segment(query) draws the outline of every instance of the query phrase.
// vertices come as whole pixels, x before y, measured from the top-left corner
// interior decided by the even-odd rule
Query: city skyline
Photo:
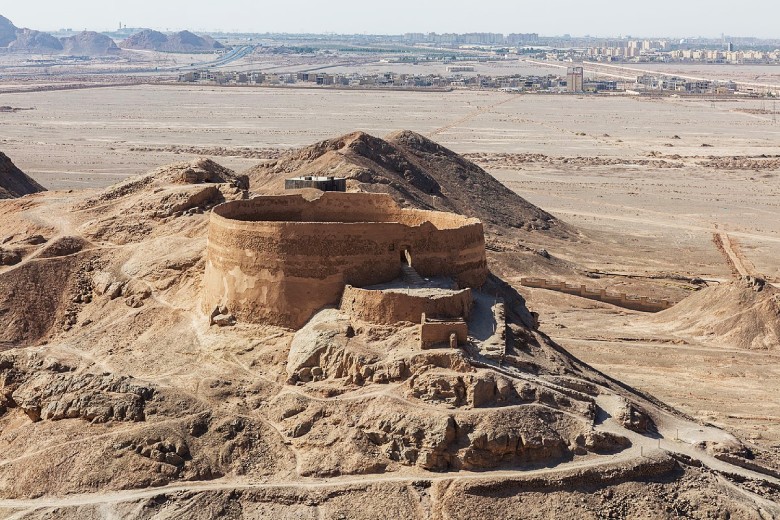
[[[309,0],[291,0],[283,4],[251,3],[225,0],[217,7],[213,2],[170,0],[164,3],[142,0],[106,9],[104,3],[96,0],[73,0],[66,5],[49,0],[32,3],[16,3],[2,7],[0,13],[18,26],[50,31],[66,28],[105,31],[116,29],[120,23],[129,27],[212,32],[282,33],[399,34],[412,32],[463,33],[471,32],[520,33],[538,33],[544,36],[560,35],[610,37],[629,35],[636,38],[655,37],[718,37],[723,34],[739,37],[780,38],[774,22],[780,15],[780,4],[766,2],[752,9],[735,9],[733,2],[714,0],[703,7],[700,3],[658,0],[649,7],[616,8],[613,2],[580,2],[572,0],[534,4],[503,1],[477,3],[460,0],[420,2],[397,0],[390,4],[366,8],[366,3],[348,0],[326,3]]]

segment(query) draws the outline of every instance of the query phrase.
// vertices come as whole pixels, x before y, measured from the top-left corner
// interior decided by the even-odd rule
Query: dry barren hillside
[[[780,348],[780,291],[760,280],[746,278],[740,281],[704,289],[686,299],[676,306],[655,316],[653,321],[663,325],[668,331],[685,333],[693,337],[699,337],[718,341],[725,347],[742,349],[773,350]]]
[[[0,202],[0,248],[18,260],[0,270],[0,515],[21,518],[259,518],[486,518],[780,518],[778,470],[756,463],[750,450],[728,433],[695,422],[585,365],[535,329],[522,297],[495,275],[479,290],[467,346],[421,350],[417,324],[375,325],[328,307],[299,330],[232,322],[212,325],[200,305],[209,210],[222,202],[250,197],[251,181],[261,190],[279,189],[279,174],[330,173],[349,175],[352,188],[387,190],[412,205],[460,211],[501,226],[568,232],[567,226],[515,196],[475,166],[420,136],[405,132],[380,140],[359,134],[325,142],[242,176],[205,159],[171,165],[100,191],[50,192]]]
[[[111,37],[92,31],[84,31],[72,36],[61,38],[64,53],[73,55],[92,56],[98,56],[119,53],[120,49]]]
[[[397,200],[410,206],[454,212],[479,218],[489,226],[542,230],[563,234],[570,232],[570,228],[543,210],[531,204],[504,186],[481,168],[444,147],[419,134],[409,131],[400,131],[388,135],[383,139],[359,132],[324,141],[292,152],[276,161],[261,164],[247,172],[253,182],[253,189],[264,192],[283,190],[285,178],[310,175],[338,176],[347,178],[350,188],[391,194]]]
[[[6,46],[16,39],[16,33],[17,29],[14,25],[9,19],[5,17],[0,15],[0,47],[4,47]]]
[[[14,165],[10,158],[0,151],[0,199],[13,198],[46,190],[41,185],[27,175]]]
[[[224,46],[208,36],[200,36],[188,31],[181,31],[168,35],[155,30],[146,29],[129,37],[121,43],[121,48],[136,50],[152,50],[166,52],[206,52],[224,48]]]

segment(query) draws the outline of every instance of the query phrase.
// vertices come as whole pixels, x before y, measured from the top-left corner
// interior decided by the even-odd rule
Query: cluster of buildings
[[[641,90],[649,91],[668,91],[680,93],[699,94],[733,94],[739,90],[735,82],[718,82],[707,80],[695,80],[674,76],[646,74],[639,76],[636,81],[636,87]]]
[[[585,79],[582,67],[571,68],[566,76],[550,75],[531,75],[493,76],[477,74],[462,75],[461,72],[473,72],[474,67],[464,66],[452,66],[446,75],[432,74],[404,74],[389,72],[378,74],[335,74],[319,72],[280,73],[258,72],[240,72],[201,70],[183,73],[178,77],[179,82],[227,85],[295,86],[303,87],[314,86],[354,88],[441,89],[465,88],[470,89],[491,89],[522,92],[596,92],[617,90],[617,83],[613,81],[590,81]]]
[[[572,54],[587,60],[605,62],[617,61],[644,62],[691,62],[741,64],[780,64],[780,50],[769,51],[752,49],[742,50],[735,50],[733,43],[724,43],[722,49],[683,48],[675,49],[669,41],[663,40],[631,40],[623,41],[607,42],[607,45],[589,47],[583,51],[573,51]]]
[[[449,90],[456,89],[499,90],[510,92],[555,93],[591,93],[612,92],[628,90],[644,92],[668,92],[686,94],[712,94],[725,95],[737,93],[750,94],[767,94],[762,90],[730,81],[717,81],[687,78],[662,73],[637,75],[635,80],[612,80],[587,76],[582,66],[569,67],[565,75],[524,75],[496,76],[477,74],[462,74],[458,65],[458,71],[450,71],[446,74],[405,74],[389,72],[377,74],[305,72],[289,73],[216,71],[204,69],[180,74],[178,81],[186,83],[201,83],[222,85],[286,87],[318,87],[372,89],[415,89]]]
[[[432,32],[430,33],[407,33],[403,35],[403,41],[407,43],[416,44],[459,45],[492,45],[496,46],[505,45],[527,45],[539,43],[539,35],[536,33],[521,33],[504,35],[500,33],[466,33],[462,34],[454,33],[439,34]]]

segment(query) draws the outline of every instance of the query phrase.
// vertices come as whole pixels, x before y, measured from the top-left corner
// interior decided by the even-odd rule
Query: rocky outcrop
[[[21,262],[22,256],[20,252],[16,250],[0,248],[0,266],[10,266],[15,265]]]
[[[563,233],[567,233],[568,227],[554,217],[528,202],[502,184],[480,167],[452,151],[415,132],[401,131],[389,135],[382,139],[359,132],[324,141],[292,152],[275,161],[261,164],[247,171],[254,185],[270,191],[282,190],[284,178],[306,175],[319,175],[323,172],[348,179],[348,189],[353,190],[389,193],[400,203],[420,208],[448,211],[478,218],[488,225]]]
[[[403,411],[393,408],[389,399],[379,397],[355,403],[316,403],[303,398],[286,397],[270,404],[277,412],[285,433],[304,456],[300,466],[303,475],[324,476],[343,474],[359,474],[389,471],[402,466],[410,466],[432,471],[465,470],[482,470],[504,466],[550,464],[588,453],[615,453],[631,445],[625,437],[592,430],[588,423],[545,405],[533,404],[451,412],[444,409],[405,407]]]
[[[780,290],[756,277],[746,277],[738,281],[705,288],[689,296],[673,307],[649,317],[648,321],[661,325],[670,332],[683,332],[692,336],[717,338],[717,346],[742,349],[775,350],[780,346]]]
[[[188,31],[182,31],[168,35],[157,31],[147,29],[129,37],[120,44],[122,48],[136,50],[153,50],[163,52],[175,52],[179,53],[194,52],[206,52],[224,48],[224,46],[208,36],[199,36]]]
[[[593,429],[597,409],[593,397],[599,391],[590,383],[575,384],[569,377],[551,377],[547,380],[512,377],[489,369],[475,368],[460,349],[419,350],[410,327],[390,333],[387,327],[352,327],[347,316],[332,308],[317,314],[293,339],[288,356],[287,368],[291,383],[302,385],[380,385],[403,382],[403,386],[395,392],[407,405],[400,410],[381,397],[343,403],[336,401],[327,404],[294,394],[286,395],[270,403],[270,409],[291,441],[308,454],[302,464],[305,473],[320,476],[336,474],[388,471],[397,466],[413,466],[435,471],[488,469],[502,466],[547,464],[590,453],[614,453],[631,445],[627,438]],[[349,416],[348,427],[340,420]],[[516,363],[508,356],[507,363]]]
[[[7,18],[0,16],[0,47],[7,47],[11,52],[26,53],[53,54],[59,53],[63,48],[61,41],[50,34],[26,28],[18,28]]]
[[[97,423],[112,421],[143,421],[145,417],[144,409],[146,402],[152,398],[154,391],[151,387],[133,382],[131,378],[108,375],[98,376],[91,374],[56,374],[45,373],[35,375],[23,383],[11,394],[11,398],[33,421],[81,418]]]
[[[55,37],[47,33],[29,29],[21,29],[17,31],[15,41],[11,42],[8,47],[12,52],[46,54],[58,54],[64,49],[61,41]]]
[[[657,428],[654,422],[647,412],[639,406],[630,402],[626,402],[625,406],[618,417],[618,419],[626,429],[642,434],[650,434],[657,433]]]
[[[648,429],[641,410],[655,417],[658,405],[585,365],[524,321],[525,301],[493,277],[479,292],[505,302],[504,315],[490,313],[503,331],[504,354],[496,360],[481,353],[487,334],[476,334],[457,348],[420,349],[419,326],[367,323],[330,308],[297,334],[264,323],[206,327],[207,319],[230,324],[232,309],[215,306],[201,313],[207,210],[218,200],[249,196],[230,173],[203,162],[165,168],[100,191],[45,194],[0,203],[0,248],[21,256],[21,264],[0,269],[0,402],[1,491],[9,516],[49,517],[316,518],[474,518],[518,516],[525,518],[665,518],[669,517],[756,518],[778,495],[759,481],[741,483],[724,472],[694,466],[696,459],[677,461],[654,449],[654,443],[624,429]],[[727,461],[746,461],[747,453],[732,450],[714,455]],[[749,295],[772,296],[768,284],[760,293],[748,288]],[[629,415],[619,415],[626,401],[636,405]],[[629,439],[641,444],[626,452]],[[765,497],[762,502],[738,487]],[[316,482],[308,477],[340,477]]]
[[[115,54],[121,51],[114,41],[114,40],[107,36],[93,31],[84,31],[78,34],[60,39],[62,46],[62,52],[67,54],[89,56],[99,56]]]
[[[52,258],[68,256],[80,252],[88,246],[88,242],[80,237],[68,236],[55,239],[45,246],[38,255],[38,258]]]
[[[158,31],[147,29],[133,35],[129,37],[120,43],[120,47],[127,49],[140,50],[161,50],[161,47],[166,43],[168,39],[166,35]]]
[[[224,183],[232,183],[233,185],[242,189],[249,189],[249,178],[245,175],[238,175],[233,171],[218,164],[210,159],[204,158],[199,158],[189,162],[177,163],[167,166],[161,175],[168,178],[171,182],[179,184]]]
[[[0,15],[0,47],[5,47],[7,46],[16,39],[16,34],[17,30],[18,30],[10,20]]]
[[[9,157],[0,152],[0,199],[9,198],[15,198],[34,193],[45,191],[45,188],[16,167]]]
[[[146,174],[123,181],[81,202],[77,208],[94,212],[95,219],[85,233],[93,241],[108,239],[115,243],[123,243],[144,239],[155,225],[169,219],[202,214],[222,202],[247,198],[247,179],[207,159],[200,158],[189,162],[177,163],[154,170]],[[109,213],[99,210],[103,204],[109,204],[117,210]]]
[[[155,395],[154,388],[128,377],[108,374],[77,373],[73,368],[54,360],[21,354],[0,357],[0,415],[12,408],[19,408],[34,422],[45,420],[82,419],[97,423],[112,421],[143,421],[145,417],[144,407]]]
[[[209,36],[203,36],[197,35],[189,31],[184,30],[170,35],[162,50],[169,52],[196,52],[216,50],[225,48],[224,46]]]

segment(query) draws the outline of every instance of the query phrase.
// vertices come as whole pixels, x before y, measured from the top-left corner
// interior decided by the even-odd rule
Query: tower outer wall
[[[478,288],[486,281],[487,273],[483,227],[479,220],[450,213],[399,208],[389,195],[328,192],[313,200],[308,200],[299,194],[263,197],[226,203],[216,207],[210,217],[203,297],[203,308],[206,313],[223,304],[239,321],[299,328],[323,307],[338,304],[345,286],[363,287],[390,281],[400,276],[401,255],[404,248],[410,251],[414,268],[423,276],[449,276],[456,280],[460,287]]]

